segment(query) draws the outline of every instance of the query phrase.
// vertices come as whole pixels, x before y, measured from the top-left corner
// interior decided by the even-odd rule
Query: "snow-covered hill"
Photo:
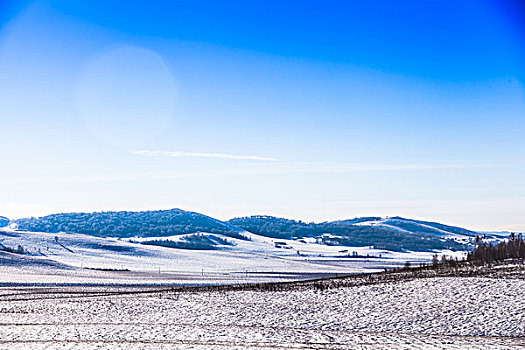
[[[457,227],[427,221],[415,220],[398,217],[388,217],[372,220],[362,221],[355,224],[362,226],[372,226],[395,230],[408,234],[416,234],[421,233],[433,235],[442,239],[450,239],[462,244],[470,245],[475,241],[475,237],[480,233]]]
[[[477,233],[466,229],[433,222],[407,219],[399,217],[382,218],[376,217],[367,217],[319,223],[311,223],[268,216],[256,216],[237,218],[224,222],[199,213],[186,211],[179,209],[164,210],[135,212],[128,211],[84,213],[61,213],[38,218],[19,219],[11,222],[10,226],[19,230],[39,232],[59,232],[80,233],[100,237],[128,238],[133,237],[163,237],[181,235],[186,237],[175,246],[192,248],[224,244],[218,236],[210,237],[214,242],[205,237],[187,236],[201,232],[211,233],[237,239],[247,239],[242,233],[246,231],[262,236],[281,239],[314,239],[326,245],[353,246],[371,246],[388,250],[403,251],[462,250],[471,250]]]
[[[373,246],[389,250],[404,251],[408,250],[417,251],[427,251],[448,249],[457,250],[468,250],[473,249],[475,238],[478,233],[465,229],[433,222],[407,219],[399,217],[382,218],[378,217],[367,217],[319,223],[311,223],[268,216],[250,216],[252,217],[237,218],[227,221],[231,224],[244,229],[267,237],[304,239],[309,238],[315,238],[328,245]]]
[[[177,241],[185,237],[180,235],[169,237],[134,237],[127,239],[103,238],[80,234],[35,232],[8,230],[0,230],[0,246],[4,251],[0,259],[0,263],[5,267],[16,267],[48,276],[56,270],[70,270],[79,272],[78,278],[89,269],[115,270],[155,274],[154,279],[166,274],[179,281],[182,275],[187,283],[194,280],[196,276],[205,277],[207,283],[225,279],[239,281],[249,277],[250,281],[270,280],[275,278],[294,279],[307,275],[314,276],[322,274],[347,274],[363,272],[371,272],[403,265],[407,260],[414,264],[431,260],[432,252],[396,252],[366,247],[350,247],[332,246],[316,243],[315,239],[305,240],[291,240],[270,238],[244,232],[249,240],[221,236],[232,244],[217,247],[213,250],[199,250],[171,248],[142,244],[148,241],[160,239]],[[16,275],[13,270],[2,270],[6,273],[0,275],[0,282],[11,281]],[[443,251],[442,254],[461,256],[459,252]],[[217,236],[217,234],[201,233],[201,235]]]
[[[156,278],[166,274],[180,282],[181,278],[192,281],[198,276],[202,283],[211,283],[217,279],[234,280],[240,276],[258,281],[276,278],[296,278],[326,274],[338,274],[376,271],[404,265],[407,261],[412,264],[430,262],[434,254],[461,257],[473,246],[477,232],[437,223],[395,217],[385,218],[373,217],[321,223],[312,223],[262,216],[235,219],[224,222],[196,213],[174,209],[169,211],[59,214],[10,222],[10,226],[0,230],[0,263],[3,267],[1,282],[15,278],[20,267],[37,274],[36,280],[60,271],[76,278],[90,274],[86,271],[97,271],[98,278],[108,271],[126,271],[130,274],[145,273],[151,282],[151,273],[157,273]],[[487,239],[501,240],[501,237],[487,235]],[[46,232],[28,229],[32,227]],[[66,233],[58,228],[67,229]]]

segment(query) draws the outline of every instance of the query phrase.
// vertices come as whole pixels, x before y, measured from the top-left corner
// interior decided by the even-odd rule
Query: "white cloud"
[[[212,158],[226,159],[239,160],[245,160],[268,161],[279,161],[279,159],[268,157],[259,156],[251,155],[237,155],[218,153],[202,153],[194,152],[172,151],[160,151],[140,150],[132,152],[132,154],[146,156],[155,157],[159,156],[164,157],[189,157]]]

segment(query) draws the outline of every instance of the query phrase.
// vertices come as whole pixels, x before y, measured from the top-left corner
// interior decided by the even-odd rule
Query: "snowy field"
[[[433,252],[395,252],[366,247],[325,246],[314,240],[278,240],[250,234],[250,240],[227,239],[235,244],[215,250],[195,250],[160,247],[122,240],[74,234],[4,231],[0,232],[0,244],[11,249],[23,246],[23,254],[0,250],[0,349],[327,349],[525,349],[525,304],[521,301],[525,287],[522,268],[518,266],[518,277],[504,269],[493,269],[492,275],[500,275],[499,279],[483,277],[411,277],[397,282],[391,276],[406,276],[406,272],[375,274],[386,279],[355,276],[344,287],[320,289],[314,283],[331,283],[350,279],[296,283],[280,291],[250,290],[252,283],[307,280],[381,271],[403,265],[408,261],[415,267],[421,262],[430,262]],[[187,288],[214,284],[216,291]],[[461,257],[462,252],[437,252]],[[239,283],[241,290],[225,286]]]
[[[300,241],[268,238],[244,232],[251,240],[242,240],[225,237],[234,245],[222,247],[216,250],[198,250],[169,248],[136,243],[110,238],[99,238],[80,234],[25,232],[3,229],[0,233],[0,244],[13,249],[22,246],[25,254],[0,253],[0,287],[16,284],[108,284],[112,285],[127,284],[173,285],[182,284],[225,284],[292,280],[381,271],[387,268],[402,267],[407,260],[413,265],[430,262],[434,252],[396,252],[366,247],[327,246],[307,239]],[[438,254],[462,257],[464,252],[443,251]],[[117,272],[94,270],[96,269],[126,270]],[[180,240],[183,235],[163,239]],[[137,241],[146,239],[133,238]]]
[[[524,279],[505,279],[453,277],[431,278],[320,290],[313,288],[300,288],[283,291],[209,291],[174,293],[170,292],[147,294],[86,297],[73,294],[63,294],[53,297],[43,294],[31,301],[15,300],[23,290],[2,288],[0,298],[0,347],[12,349],[153,349],[166,348],[189,349],[521,349],[525,347],[525,306],[523,301]]]

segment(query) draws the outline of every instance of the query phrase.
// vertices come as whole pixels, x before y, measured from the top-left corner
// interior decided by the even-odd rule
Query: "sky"
[[[317,221],[368,216],[399,216],[430,220],[481,230],[525,230],[525,5],[520,0],[434,1],[124,1],[13,1],[0,1],[0,215],[12,218],[43,215],[58,212],[181,208],[196,211],[221,219],[258,214]]]

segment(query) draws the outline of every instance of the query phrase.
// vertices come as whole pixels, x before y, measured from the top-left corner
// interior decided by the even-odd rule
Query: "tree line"
[[[496,244],[483,242],[482,237],[476,237],[477,247],[467,255],[467,260],[473,262],[478,262],[490,264],[496,262],[502,262],[508,259],[525,259],[525,242],[522,233],[517,234],[511,233],[508,239]]]

